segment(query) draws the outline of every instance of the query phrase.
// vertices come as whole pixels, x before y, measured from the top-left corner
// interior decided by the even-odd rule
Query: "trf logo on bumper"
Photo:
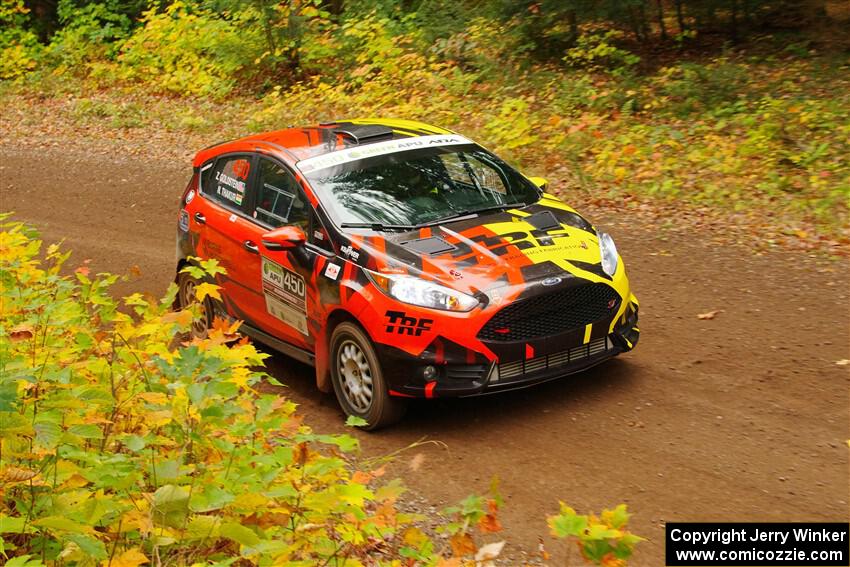
[[[386,328],[386,333],[395,333],[403,335],[420,336],[422,332],[430,330],[434,320],[424,318],[420,319],[407,316],[404,312],[396,311],[387,311],[386,314],[388,321]]]

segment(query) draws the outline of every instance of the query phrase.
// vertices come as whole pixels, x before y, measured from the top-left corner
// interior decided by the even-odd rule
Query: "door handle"
[[[194,215],[194,220],[199,224],[206,224],[206,220],[205,215],[197,211]]]
[[[259,254],[259,248],[253,241],[247,240],[243,242],[243,246],[247,251],[252,253],[255,254]]]

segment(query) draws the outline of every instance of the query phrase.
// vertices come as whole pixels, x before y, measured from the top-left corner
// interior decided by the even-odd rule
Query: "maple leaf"
[[[195,289],[196,298],[200,301],[202,301],[208,296],[212,297],[218,300],[221,300],[221,296],[219,292],[220,286],[206,282],[202,282],[197,285]]]
[[[451,546],[454,557],[462,557],[474,554],[476,552],[477,548],[470,535],[466,533],[458,533],[451,537],[449,542]]]
[[[494,533],[502,530],[502,526],[497,517],[498,507],[498,503],[493,499],[487,500],[488,511],[479,521],[478,526],[482,533]]]

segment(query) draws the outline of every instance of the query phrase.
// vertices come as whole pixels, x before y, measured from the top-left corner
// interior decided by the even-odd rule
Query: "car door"
[[[250,238],[253,224],[246,212],[248,204],[247,191],[254,168],[255,157],[249,154],[232,154],[221,156],[201,168],[200,189],[201,198],[193,200],[189,212],[191,221],[199,234],[197,253],[204,258],[216,258],[227,273],[216,276],[217,282],[222,288],[225,307],[231,316],[245,320],[250,306],[255,302],[259,292],[245,285],[248,278],[242,264],[246,243]]]
[[[333,254],[328,237],[303,189],[294,176],[283,164],[269,157],[258,156],[256,176],[252,178],[249,216],[252,220],[249,241],[256,246],[243,248],[241,264],[250,280],[249,286],[259,291],[260,295],[249,307],[250,318],[259,324],[260,329],[280,339],[313,352],[322,308],[318,292],[318,271]],[[308,239],[306,244],[293,249],[272,251],[262,245],[262,235],[281,226],[298,226]]]

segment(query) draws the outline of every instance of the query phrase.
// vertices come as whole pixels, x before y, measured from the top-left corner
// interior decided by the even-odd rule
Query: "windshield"
[[[466,144],[396,152],[321,169],[307,174],[308,179],[337,225],[367,224],[393,226],[415,226],[488,209],[498,209],[501,205],[520,206],[539,200],[539,190],[521,174],[490,153],[473,144]]]

